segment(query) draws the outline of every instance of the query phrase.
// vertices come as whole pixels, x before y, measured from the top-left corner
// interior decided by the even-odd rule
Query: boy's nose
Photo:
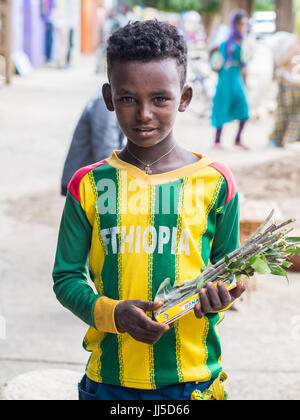
[[[138,121],[142,122],[146,122],[151,120],[152,118],[152,111],[150,106],[145,104],[141,104],[138,109],[137,113],[137,117]]]

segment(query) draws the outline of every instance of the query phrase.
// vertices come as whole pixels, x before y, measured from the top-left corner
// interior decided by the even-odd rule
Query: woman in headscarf
[[[239,129],[235,141],[235,145],[244,149],[248,148],[242,144],[241,136],[247,120],[249,119],[249,109],[246,96],[245,85],[246,64],[244,61],[242,51],[242,44],[249,32],[249,22],[247,14],[242,10],[235,10],[231,16],[231,31],[228,40],[222,43],[219,50],[223,58],[223,64],[219,72],[218,84],[213,102],[212,121],[212,125],[217,129],[214,148],[223,149],[221,142],[221,135],[224,124],[237,120],[239,121]]]
[[[275,126],[270,138],[270,147],[283,147],[289,143],[300,141],[300,12],[296,19],[296,27],[297,33],[295,38],[288,43],[283,53],[275,59],[275,64],[277,68],[277,77],[279,80],[279,87],[277,101],[277,109]]]

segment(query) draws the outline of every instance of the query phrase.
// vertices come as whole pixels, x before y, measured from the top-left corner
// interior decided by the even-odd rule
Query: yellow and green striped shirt
[[[114,323],[114,308],[118,301],[139,299],[153,301],[160,284],[168,277],[175,283],[191,280],[210,262],[215,263],[239,246],[239,213],[238,196],[232,175],[226,167],[199,155],[199,161],[183,168],[159,175],[148,175],[134,166],[120,160],[116,151],[109,159],[79,170],[70,182],[60,229],[53,275],[55,292],[60,302],[90,326],[83,343],[84,347],[91,355],[86,368],[86,374],[91,380],[101,383],[143,389],[157,389],[164,386],[193,381],[203,382],[216,378],[222,370],[221,349],[217,326],[223,319],[223,312],[210,314],[198,320],[192,312],[181,319],[154,346],[135,341],[128,333],[118,333]],[[94,306],[99,304],[100,319],[94,320]],[[88,269],[96,291],[88,284],[87,273]]]

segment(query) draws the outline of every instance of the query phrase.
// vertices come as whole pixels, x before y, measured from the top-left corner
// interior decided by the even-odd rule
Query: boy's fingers
[[[149,311],[154,311],[158,309],[158,308],[162,306],[163,302],[155,302],[139,301],[139,306],[144,312],[141,313],[140,322],[141,320],[140,325],[144,328],[149,331],[160,332],[165,332],[169,330],[169,326],[165,324],[162,324],[152,320],[148,317],[145,312]]]
[[[218,291],[220,299],[222,303],[222,306],[225,307],[229,305],[232,301],[232,297],[230,293],[224,284],[220,283],[218,285]]]
[[[139,323],[132,329],[131,334],[133,338],[139,341],[141,341],[147,344],[152,344],[158,341],[163,334],[169,330],[169,326],[148,320],[151,322],[144,321],[144,320],[140,323]]]
[[[245,292],[246,288],[243,282],[239,282],[236,287],[232,291],[231,289],[230,294],[233,300],[237,299]]]
[[[207,284],[207,288],[208,298],[211,304],[212,309],[215,310],[221,309],[223,305],[218,294],[218,291],[213,284],[214,283],[208,282]]]
[[[155,334],[150,334],[150,333],[145,331],[143,328],[137,327],[132,330],[134,331],[130,331],[130,334],[135,340],[143,342],[147,344],[152,344],[157,341],[160,337],[159,335]]]
[[[201,304],[199,303],[197,303],[194,308],[194,312],[196,317],[199,319],[201,319],[204,315],[201,309]]]
[[[164,332],[169,330],[169,326],[165,324],[162,324],[152,320],[147,316],[145,312],[140,311],[140,316],[137,324],[146,331],[149,332],[153,332],[155,333],[160,332]]]
[[[138,301],[134,301],[135,306],[136,306],[145,311],[153,311],[159,309],[163,304],[164,303],[160,301],[156,302],[145,301],[141,300],[136,300]]]
[[[163,301],[155,301],[157,302],[152,302],[153,304],[153,309],[151,310],[156,310],[160,308],[164,303]]]
[[[203,313],[205,314],[213,311],[210,301],[206,292],[205,289],[202,289],[199,294],[201,307]]]

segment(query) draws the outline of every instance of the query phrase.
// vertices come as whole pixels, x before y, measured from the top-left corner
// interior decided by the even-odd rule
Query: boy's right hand
[[[167,325],[161,324],[150,319],[146,314],[146,312],[158,310],[162,303],[158,302],[149,302],[141,300],[129,300],[125,301],[121,301],[116,305],[114,314],[116,327],[121,331],[127,332],[129,334],[136,340],[151,345],[156,343],[164,333],[168,331],[170,327]]]

